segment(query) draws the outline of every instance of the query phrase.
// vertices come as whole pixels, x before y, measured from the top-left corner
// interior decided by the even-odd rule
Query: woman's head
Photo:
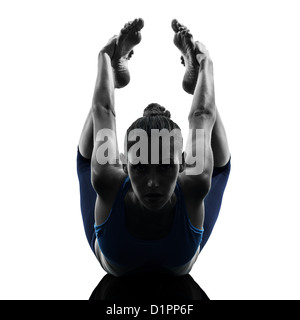
[[[151,132],[151,129],[167,129],[170,131],[174,129],[180,129],[178,125],[171,120],[171,116],[170,112],[163,107],[156,103],[149,104],[144,110],[143,116],[134,121],[127,131],[127,136],[130,131],[134,129],[142,129],[146,131],[150,136]]]
[[[126,162],[123,166],[125,173],[129,175],[133,190],[139,201],[147,208],[151,210],[158,210],[164,206],[173,194],[178,176],[178,174],[184,170],[184,161],[182,151],[182,137],[180,129],[178,125],[170,119],[170,112],[158,104],[153,103],[145,108],[143,117],[137,119],[128,129],[126,134],[125,141]]]
[[[139,141],[147,137],[148,141],[143,141],[140,143],[141,149],[145,146],[142,142],[149,146],[157,141],[155,139],[158,133],[160,134],[160,138],[166,138],[173,139],[170,143],[171,144],[171,148],[175,146],[178,151],[182,151],[182,137],[180,127],[176,123],[171,120],[171,116],[170,112],[163,107],[156,103],[149,104],[144,110],[143,115],[144,116],[139,118],[131,124],[126,133],[124,146],[124,150],[128,153],[131,148]],[[164,145],[159,147],[166,147]],[[153,152],[154,150],[150,150]]]

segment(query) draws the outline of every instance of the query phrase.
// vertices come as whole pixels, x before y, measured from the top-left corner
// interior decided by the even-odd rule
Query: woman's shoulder
[[[194,197],[195,194],[199,198],[201,198],[201,194],[203,199],[209,190],[209,187],[207,182],[208,178],[203,175],[188,175],[184,173],[181,174],[180,174],[177,181],[180,186],[180,188],[186,196],[185,197],[185,198],[190,197],[188,196]]]
[[[95,208],[95,221],[97,225],[99,225],[106,221],[114,204],[122,194],[127,187],[127,190],[130,183],[128,176],[124,174],[115,174],[107,176],[108,181],[106,182],[105,187],[98,186],[96,190],[97,194],[97,198]]]
[[[190,177],[183,176],[179,176],[177,185],[182,198],[184,199],[184,201],[188,217],[191,223],[195,228],[199,229],[203,229],[204,215],[204,200],[206,193],[206,187],[200,184],[198,179],[194,179]]]

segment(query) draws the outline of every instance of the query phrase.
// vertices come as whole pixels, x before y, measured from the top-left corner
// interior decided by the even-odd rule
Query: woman
[[[230,154],[224,128],[215,104],[212,62],[206,49],[201,43],[194,41],[188,29],[176,20],[171,21],[174,34],[174,43],[182,53],[182,61],[186,68],[183,83],[184,90],[193,95],[193,101],[188,117],[191,142],[183,154],[180,142],[180,129],[170,118],[170,113],[158,104],[150,104],[144,111],[144,116],[135,121],[127,131],[125,139],[125,155],[119,154],[116,136],[116,118],[114,102],[114,90],[125,86],[131,81],[127,63],[133,53],[133,47],[141,41],[141,33],[144,23],[142,19],[137,19],[125,25],[118,36],[113,37],[101,51],[98,58],[98,71],[92,106],[82,132],[78,148],[77,167],[80,185],[81,209],[86,235],[92,249],[105,271],[115,276],[146,271],[165,272],[176,275],[183,275],[189,273],[201,250],[210,236],[219,212],[223,194],[230,171]],[[194,156],[200,149],[201,157],[196,158],[201,164],[193,163]],[[159,140],[154,140],[153,132],[161,133]],[[171,142],[165,146],[164,141],[165,135]],[[171,131],[176,133],[171,140]]]

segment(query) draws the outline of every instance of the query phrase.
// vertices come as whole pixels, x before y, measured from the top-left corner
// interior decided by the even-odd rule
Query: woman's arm
[[[211,145],[212,132],[216,119],[216,111],[213,74],[213,63],[207,51],[203,45],[196,41],[197,50],[198,52],[196,56],[200,66],[198,76],[196,87],[194,93],[192,104],[188,117],[191,140],[189,139],[186,150],[186,160],[187,166],[186,175],[190,175],[192,180],[197,184],[201,185],[201,188],[208,191],[213,168],[213,155]],[[196,166],[188,165],[191,164],[196,161]]]
[[[209,122],[206,116],[206,124],[196,124],[196,126],[206,125],[205,131],[211,132],[210,143],[212,149],[213,159],[213,167],[221,167],[227,164],[230,158],[230,153],[229,146],[225,129],[219,113],[215,103],[214,83],[213,74],[213,64],[206,48],[200,42],[196,42],[197,51],[202,53],[197,53],[197,59],[201,67],[200,68],[197,86],[199,91],[194,93],[194,98],[191,110],[190,109],[189,119],[192,119],[195,114],[200,114],[202,109],[207,115],[207,112],[215,114],[210,120]],[[209,135],[206,136],[205,145],[209,144]],[[205,166],[206,170],[210,171],[209,167]],[[211,120],[214,122],[211,128]],[[209,149],[207,151],[210,157]]]
[[[97,193],[101,195],[106,192],[108,186],[110,188],[114,185],[116,178],[119,182],[122,174],[122,169],[119,163],[119,154],[116,131],[116,126],[114,98],[114,82],[110,56],[104,52],[100,52],[98,59],[98,71],[92,105],[93,130],[94,134],[94,143],[91,166],[92,166],[92,181]]]
[[[189,218],[193,226],[200,229],[203,228],[204,218],[204,199],[210,189],[214,161],[213,160],[213,154],[211,145],[212,133],[216,118],[216,111],[214,91],[213,68],[213,64],[207,52],[200,48],[201,43],[196,43],[198,53],[197,60],[200,66],[192,103],[188,118],[189,124],[189,136],[185,152],[186,170],[180,175],[180,182],[183,188]]]

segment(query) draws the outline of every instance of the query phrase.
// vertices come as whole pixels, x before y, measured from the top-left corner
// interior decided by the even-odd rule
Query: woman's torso
[[[170,202],[168,209],[164,211],[164,214],[153,216],[149,216],[142,214],[134,198],[132,189],[129,184],[121,195],[117,195],[118,202],[124,202],[115,204],[104,222],[104,226],[95,245],[97,256],[102,265],[107,272],[118,275],[123,271],[131,268],[138,267],[148,264],[159,265],[158,260],[165,269],[171,269],[177,274],[184,274],[188,272],[196,259],[199,252],[197,252],[202,236],[200,236],[198,229],[193,227],[187,214],[183,193],[178,183]],[[123,265],[122,271],[117,268],[113,268],[118,264]]]

